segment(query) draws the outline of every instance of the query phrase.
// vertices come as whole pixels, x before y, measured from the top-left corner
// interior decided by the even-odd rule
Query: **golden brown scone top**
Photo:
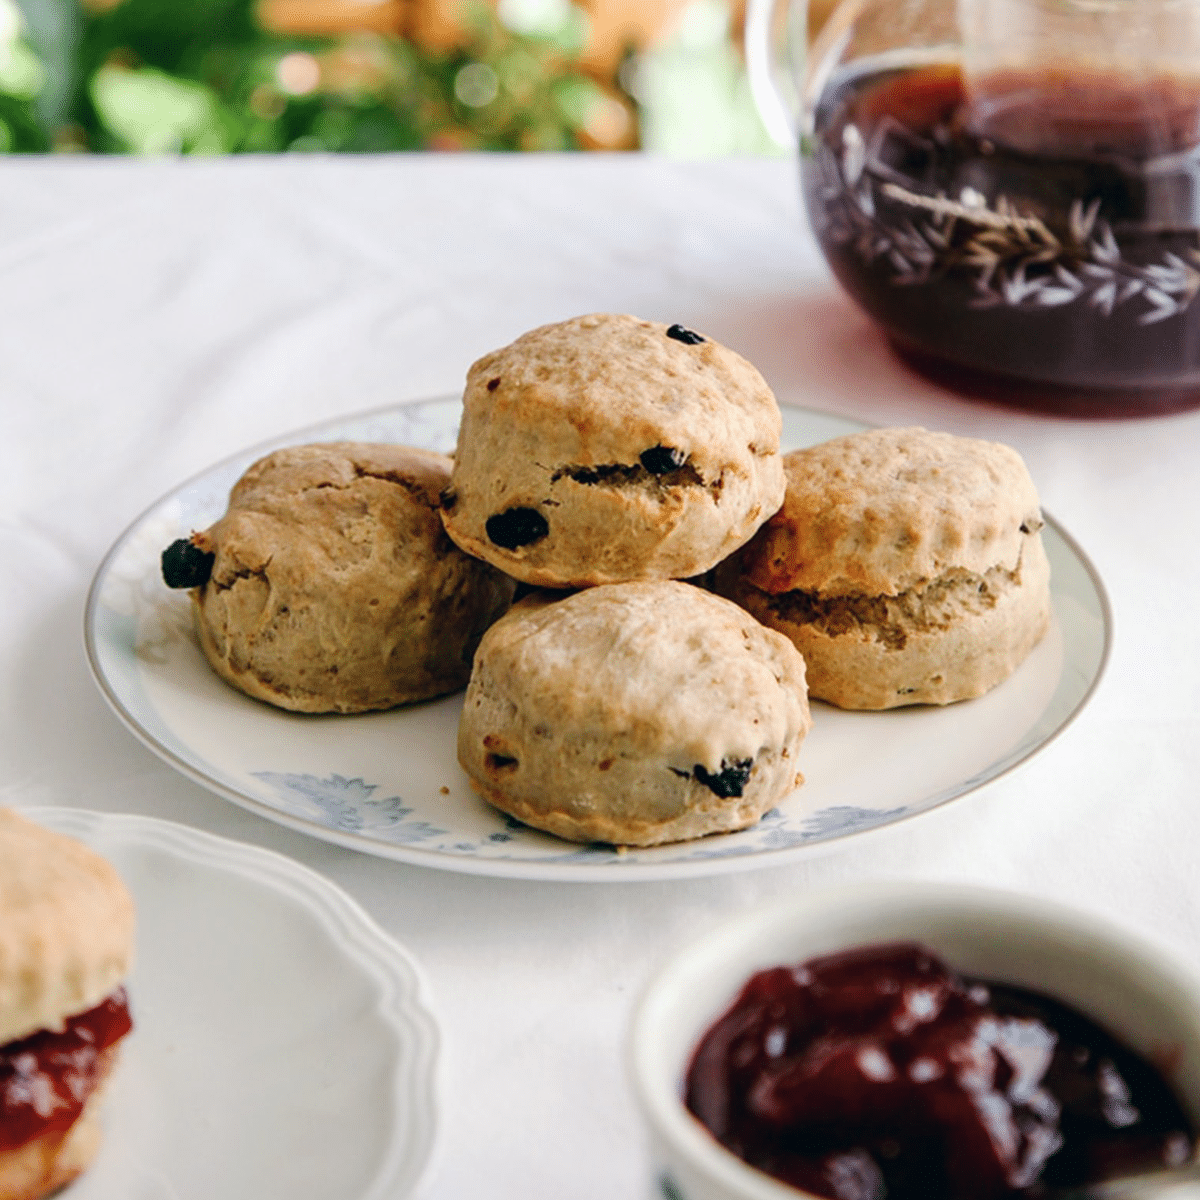
[[[761,457],[778,452],[782,421],[775,397],[756,368],[736,352],[707,337],[692,344],[667,335],[667,325],[622,314],[591,314],[534,329],[475,362],[467,375],[467,402],[481,392],[491,409],[535,414],[544,421],[536,426],[537,453],[549,461],[591,466],[629,461],[631,448],[639,452],[661,443],[686,451],[694,468],[705,478],[716,477],[731,462],[745,458],[748,442]]]
[[[192,535],[199,548],[219,554],[212,577],[224,587],[241,574],[259,572],[272,565],[275,583],[294,580],[299,586],[328,573],[356,572],[374,560],[395,557],[401,530],[381,524],[371,506],[387,505],[398,487],[418,501],[407,524],[422,522],[436,533],[440,492],[449,480],[451,459],[435,452],[397,445],[346,442],[305,444],[276,451],[253,463],[231,488],[227,514],[206,531]]]
[[[713,768],[724,758],[755,758],[765,741],[781,744],[798,729],[806,732],[809,725],[803,663],[788,640],[759,624],[733,603],[685,582],[664,581],[606,585],[553,600],[538,592],[522,600],[491,628],[479,652],[506,689],[536,679],[537,688],[521,696],[523,719],[547,731],[543,736],[572,740],[614,738],[638,756],[676,756],[675,766],[701,763]]]
[[[60,1028],[64,1019],[95,1007],[119,986],[129,972],[133,953],[134,903],[115,869],[107,861],[74,839],[43,828],[6,809],[0,809],[0,1046],[44,1028]]]
[[[442,516],[457,545],[527,583],[558,588],[695,576],[742,546],[782,501],[784,484],[779,448],[782,420],[773,393],[757,370],[737,353],[694,331],[619,314],[592,314],[537,328],[475,362],[468,373],[452,481]]]
[[[787,490],[783,505],[742,552],[741,569],[759,589],[775,594],[798,589],[830,596],[854,594],[895,595],[956,569],[979,574],[997,566],[1016,569],[1025,538],[1043,525],[1036,489],[1019,454],[1007,445],[915,428],[872,429],[784,455]]]
[[[230,508],[269,508],[277,499],[319,488],[346,488],[362,477],[373,477],[419,491],[425,504],[436,511],[439,503],[439,495],[449,476],[450,461],[445,455],[417,448],[382,443],[338,442],[289,447],[259,459],[236,482],[230,493]]]

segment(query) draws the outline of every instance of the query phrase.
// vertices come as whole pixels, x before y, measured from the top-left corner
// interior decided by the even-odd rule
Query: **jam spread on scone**
[[[124,985],[132,963],[135,919],[133,900],[112,864],[81,843],[0,807],[0,1199],[37,1200],[54,1193],[89,1168],[102,1140],[101,1115],[106,1080],[116,1067],[122,1043],[132,1026]]]
[[[704,1035],[689,1066],[686,1100],[689,1108],[722,1144],[757,1168],[812,1194],[837,1200],[981,1200],[1037,1196],[1054,1189],[1183,1162],[1191,1153],[1196,1133],[1171,1088],[1155,1068],[1085,1016],[1059,1001],[1025,989],[961,977],[920,945],[901,943],[864,947],[759,972],[750,979],[733,1005]]]
[[[73,1125],[108,1068],[109,1052],[133,1028],[125,988],[119,988],[101,1004],[66,1020],[64,1030],[42,1030],[0,1047],[0,1152],[15,1149],[48,1132],[68,1130]]]

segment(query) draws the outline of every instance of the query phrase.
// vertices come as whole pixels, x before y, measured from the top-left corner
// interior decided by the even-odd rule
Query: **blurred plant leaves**
[[[93,104],[105,125],[137,154],[150,155],[172,152],[221,153],[231,148],[226,144],[217,98],[210,89],[193,82],[174,78],[154,68],[133,70],[107,65],[98,70],[90,81],[90,93]]]
[[[364,32],[318,37],[287,36],[259,27],[254,0],[85,0],[16,0],[25,21],[26,59],[0,80],[0,152],[67,148],[131,154],[315,151],[379,152],[423,149],[570,150],[586,144],[591,116],[603,105],[634,117],[628,98],[597,83],[576,65],[588,33],[588,15],[567,0],[501,0],[500,14],[483,0],[465,0],[460,12],[463,33],[457,46],[445,51],[428,50],[396,36]],[[512,29],[500,18],[506,11],[515,16]]]
[[[66,124],[78,83],[77,70],[79,41],[82,27],[82,14],[77,0],[15,0],[25,22],[28,43],[40,61],[44,73],[42,85],[32,101],[36,121],[46,145],[52,145],[57,131]]]
[[[167,74],[189,79],[203,79],[209,57],[219,48],[249,46],[265,38],[255,22],[251,0],[122,0],[86,14],[80,40],[81,60],[89,75],[113,53],[119,51]],[[59,0],[41,0],[52,4]]]

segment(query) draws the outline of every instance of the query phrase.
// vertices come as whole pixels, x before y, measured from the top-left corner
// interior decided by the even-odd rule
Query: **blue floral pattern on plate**
[[[467,855],[488,852],[492,858],[504,858],[496,849],[512,843],[515,862],[528,856],[519,852],[524,838],[543,840],[546,836],[503,813],[494,814],[504,827],[485,834],[478,841],[444,840],[451,831],[414,817],[414,808],[398,796],[375,797],[378,785],[336,774],[323,778],[308,774],[256,771],[251,774],[273,789],[281,808],[297,818],[313,820],[335,831],[364,834],[401,846],[433,842],[439,852]],[[789,827],[788,819],[777,807],[766,813],[754,830],[753,836],[740,844],[729,844],[728,839],[712,838],[692,843],[688,858],[695,861],[759,853],[763,849],[781,849],[820,839],[837,837],[894,821],[908,811],[904,806],[881,810],[839,804],[816,812],[804,820],[802,828]],[[629,852],[603,843],[582,845],[541,858],[548,862],[618,861]]]
[[[310,816],[333,829],[354,833],[369,833],[398,844],[413,844],[446,835],[447,831],[422,820],[408,820],[414,811],[398,796],[375,799],[376,785],[366,783],[360,778],[349,779],[335,774],[323,780],[309,774],[294,774],[263,771],[252,773],[276,791],[282,804],[301,816]]]

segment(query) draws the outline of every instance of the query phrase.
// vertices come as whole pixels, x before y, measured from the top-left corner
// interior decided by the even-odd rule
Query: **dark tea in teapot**
[[[963,391],[1047,409],[1103,415],[1167,411],[1200,405],[1200,82],[1168,74],[1135,80],[1113,73],[1056,66],[1002,72],[967,82],[957,62],[924,60],[900,67],[889,54],[883,67],[862,62],[832,77],[813,109],[801,156],[804,195],[813,229],[837,278],[855,300],[884,327],[899,351],[919,368]]]

